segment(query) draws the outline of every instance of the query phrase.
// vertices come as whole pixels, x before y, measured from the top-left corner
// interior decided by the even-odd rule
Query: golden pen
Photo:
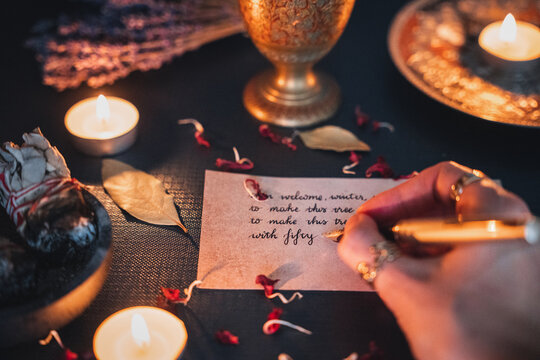
[[[427,244],[462,244],[476,242],[501,241],[508,240],[524,240],[530,244],[535,244],[540,243],[540,219],[536,217],[520,220],[499,219],[477,220],[460,220],[456,218],[446,218],[448,219],[435,218],[417,219],[413,218],[399,221],[391,230],[395,239],[400,241],[417,242]],[[325,233],[324,236],[336,242],[340,241],[344,231],[343,228]]]
[[[535,244],[540,242],[540,219],[536,217],[532,217],[524,220],[506,220],[502,219],[480,220],[460,220],[456,218],[442,219],[408,219],[400,221],[392,228],[392,232],[396,240],[405,241],[414,241],[427,244],[453,244],[477,242],[499,241],[510,240],[524,240],[531,244]]]

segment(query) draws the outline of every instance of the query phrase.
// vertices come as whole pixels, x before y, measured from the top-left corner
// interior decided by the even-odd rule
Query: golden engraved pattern
[[[279,48],[279,60],[295,62],[304,61],[316,61],[330,50],[342,33],[347,23],[354,4],[354,0],[239,0],[240,7],[250,35],[260,51],[272,59],[277,55],[275,49]],[[285,54],[283,50],[294,50],[294,54]]]
[[[391,50],[398,67],[414,84],[430,96],[452,107],[487,120],[526,126],[540,127],[540,77],[538,71],[506,74],[481,61],[478,55],[477,34],[469,34],[470,30],[479,31],[486,25],[470,27],[468,23],[483,24],[477,19],[466,18],[457,9],[470,8],[471,4],[482,5],[482,0],[459,0],[455,2],[448,0],[422,0],[417,7],[410,5],[408,14],[402,13],[396,19],[402,18],[403,24],[415,24],[411,26],[403,26],[399,29],[393,25],[393,31],[398,37],[390,38]],[[486,22],[498,20],[493,17]],[[474,12],[466,15],[472,17]],[[396,59],[396,53],[401,57]],[[399,38],[398,42],[391,41]],[[497,14],[502,12],[491,11]],[[528,18],[523,15],[519,18]]]
[[[351,14],[355,0],[238,0],[250,37],[261,53],[275,65],[276,71],[262,73],[251,80],[244,91],[244,103],[249,112],[260,120],[284,126],[307,126],[326,120],[334,114],[340,104],[340,94],[338,85],[330,78],[312,71],[313,64],[330,51],[341,35]]]

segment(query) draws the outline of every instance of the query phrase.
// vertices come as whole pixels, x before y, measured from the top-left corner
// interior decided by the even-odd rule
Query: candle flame
[[[516,21],[514,17],[511,13],[508,13],[505,18],[499,30],[499,37],[501,41],[508,42],[514,42],[516,39],[517,32],[517,28]]]
[[[96,108],[96,113],[97,117],[99,120],[107,122],[109,120],[110,116],[110,111],[109,104],[105,96],[100,94],[97,99]]]
[[[493,233],[497,231],[497,221],[493,220],[491,220],[487,222],[487,232]]]
[[[136,313],[132,316],[131,323],[131,330],[132,338],[139,348],[144,348],[150,344],[150,337],[147,325],[142,315]]]

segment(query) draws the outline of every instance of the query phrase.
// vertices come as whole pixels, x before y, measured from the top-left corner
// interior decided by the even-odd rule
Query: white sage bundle
[[[95,238],[96,228],[93,219],[93,213],[84,200],[79,182],[70,176],[70,172],[63,157],[57,149],[51,145],[38,128],[23,135],[24,143],[20,146],[8,141],[0,147],[0,202],[14,223],[25,244],[37,252],[64,257],[72,255],[80,248],[86,246]]]

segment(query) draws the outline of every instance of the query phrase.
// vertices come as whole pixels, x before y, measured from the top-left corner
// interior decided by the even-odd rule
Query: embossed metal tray
[[[87,191],[83,189],[83,195],[88,204],[94,210],[98,232],[96,239],[85,262],[75,266],[67,265],[46,275],[40,280],[49,284],[50,290],[39,294],[29,294],[27,300],[5,307],[0,307],[0,348],[13,346],[17,344],[38,339],[47,335],[50,330],[57,329],[65,325],[81,314],[89,305],[99,292],[104,282],[109,269],[111,258],[111,223],[107,212],[99,200]],[[60,272],[69,272],[69,276],[56,276]]]
[[[490,9],[489,13],[480,7],[493,6],[493,2],[481,2],[477,0],[415,0],[401,9],[394,19],[389,32],[388,43],[391,58],[399,70],[413,85],[432,98],[446,105],[468,114],[490,121],[527,127],[540,127],[540,70],[537,66],[524,72],[512,72],[502,70],[487,62],[477,42],[478,34],[485,25],[501,18],[508,9]],[[512,10],[531,22],[536,22],[540,16],[540,10],[530,7]]]

